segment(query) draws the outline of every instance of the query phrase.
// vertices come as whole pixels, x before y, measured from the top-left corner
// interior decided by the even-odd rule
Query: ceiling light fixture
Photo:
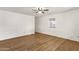
[[[50,11],[46,8],[42,7],[37,7],[32,9],[35,14],[44,14],[48,11]]]

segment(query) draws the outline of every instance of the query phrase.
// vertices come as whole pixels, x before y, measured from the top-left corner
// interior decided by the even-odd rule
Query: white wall
[[[34,16],[31,16],[17,13],[5,11],[0,10],[0,40],[2,40],[16,37],[25,35],[34,34],[35,30],[34,28],[35,28],[34,20]]]
[[[56,36],[65,38],[73,40],[79,41],[79,37],[78,39],[79,33],[79,9],[75,10],[73,10],[71,11],[58,14],[54,14],[53,16],[53,13],[50,15],[40,17],[36,17],[36,32],[38,32],[42,33]],[[49,18],[56,18],[56,28],[49,28]]]

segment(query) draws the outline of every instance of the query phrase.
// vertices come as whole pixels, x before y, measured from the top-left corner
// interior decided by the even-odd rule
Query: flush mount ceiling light
[[[36,15],[39,14],[44,14],[49,11],[47,8],[41,7],[37,7],[32,9],[33,11]]]

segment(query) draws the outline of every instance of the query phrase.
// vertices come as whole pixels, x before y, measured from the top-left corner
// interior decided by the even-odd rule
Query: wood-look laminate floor
[[[24,36],[11,39],[0,41],[0,51],[79,51],[79,42],[69,40],[61,38],[60,38],[53,36],[46,35],[44,34],[37,33],[33,35]]]

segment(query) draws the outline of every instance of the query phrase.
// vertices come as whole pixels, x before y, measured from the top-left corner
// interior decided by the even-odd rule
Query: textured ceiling
[[[35,15],[34,14],[32,10],[33,7],[0,7],[0,10],[4,10],[14,12],[25,14],[31,15]],[[73,7],[46,7],[50,10],[49,11],[47,14],[53,13],[57,13],[66,12],[77,8],[75,7],[71,8]]]

